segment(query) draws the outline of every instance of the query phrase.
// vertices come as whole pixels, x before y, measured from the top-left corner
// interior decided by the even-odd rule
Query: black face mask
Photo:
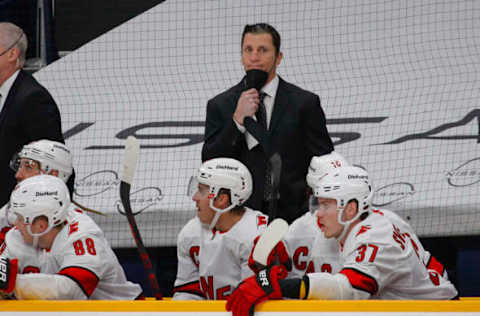
[[[253,88],[255,88],[258,92],[264,86],[268,78],[268,73],[262,70],[258,69],[251,69],[246,72],[246,90]]]

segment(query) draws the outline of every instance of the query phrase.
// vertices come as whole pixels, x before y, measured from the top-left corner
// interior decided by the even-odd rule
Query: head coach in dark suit
[[[61,130],[61,120],[58,108],[50,93],[29,74],[23,70],[27,48],[27,38],[22,29],[11,23],[3,22],[0,26],[0,148],[0,207],[9,201],[10,194],[16,184],[15,172],[8,166],[12,156],[26,144],[38,139],[47,139],[64,142]],[[73,177],[71,177],[70,188],[73,188]]]
[[[279,191],[280,197],[276,214],[290,223],[308,210],[306,176],[311,157],[330,153],[333,149],[333,144],[327,130],[325,117],[318,95],[300,88],[285,81],[276,74],[276,70],[283,57],[280,47],[280,34],[271,26],[264,23],[245,26],[242,36],[241,47],[242,63],[246,71],[258,69],[268,73],[265,85],[259,90],[247,86],[245,78],[238,84],[208,101],[204,144],[202,150],[202,161],[216,157],[230,157],[241,161],[248,167],[254,177],[254,192],[245,205],[266,212],[271,201],[269,182],[266,175],[268,166],[265,152],[254,137],[247,132],[244,125],[244,117],[253,117],[261,123],[260,115],[266,118],[263,123],[270,134],[273,152],[279,152],[282,162]]]

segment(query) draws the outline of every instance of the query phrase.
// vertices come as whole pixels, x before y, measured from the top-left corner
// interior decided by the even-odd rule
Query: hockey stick
[[[107,215],[99,211],[86,207],[83,205],[72,199],[72,203],[84,211],[92,213],[103,216],[105,216]]]
[[[253,252],[252,256],[254,261],[263,266],[267,266],[268,258],[271,252],[275,247],[283,238],[287,232],[289,227],[288,223],[284,219],[278,218],[271,222],[267,228],[263,231],[258,240]]]
[[[254,120],[250,117],[245,117],[244,121],[244,125],[246,129],[252,136],[256,138],[259,143],[262,147],[268,159],[267,163],[270,165],[270,174],[272,193],[272,199],[270,204],[269,202],[269,211],[268,209],[269,220],[271,221],[275,219],[277,215],[277,208],[279,197],[280,199],[279,188],[282,164],[281,158],[278,152],[274,153],[273,154],[273,150],[270,137],[270,133],[261,126]]]
[[[134,176],[140,148],[137,140],[134,136],[130,136],[126,139],[123,166],[122,164],[123,170],[121,177],[120,188],[120,196],[131,230],[133,236],[146,273],[154,296],[156,299],[161,300],[162,296],[149,256],[145,248],[139,231],[132,211],[130,200],[130,191]]]

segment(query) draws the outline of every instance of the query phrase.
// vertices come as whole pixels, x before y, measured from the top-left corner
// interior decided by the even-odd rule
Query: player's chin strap
[[[35,248],[37,248],[39,239],[39,236],[33,236],[33,242],[32,246]]]
[[[357,212],[355,216],[351,219],[347,221],[343,221],[342,218],[343,213],[345,209],[352,200],[348,201],[345,205],[344,207],[338,206],[339,203],[337,199],[337,208],[338,212],[337,219],[340,224],[343,225],[343,230],[339,237],[336,239],[339,241],[344,241],[344,239],[352,223],[358,219],[363,213],[368,212],[369,212],[370,208],[370,202],[373,195],[373,191],[371,189],[370,192],[367,198],[361,203],[366,205],[361,205],[360,201],[357,200]]]
[[[342,226],[343,224],[343,230],[339,237],[337,237],[338,242],[339,241],[344,241],[344,239],[352,223],[358,219],[364,213],[369,211],[370,207],[369,206],[366,210],[362,210],[358,209],[356,215],[351,219],[347,221],[343,221],[342,219],[342,215],[345,209],[346,208],[338,208],[338,221]]]
[[[48,233],[48,232],[54,227],[50,226],[44,231],[40,233],[33,233],[31,230],[31,225],[27,226],[27,232],[33,237],[33,241],[32,246],[35,248],[37,248],[39,240],[39,237],[44,235]]]
[[[215,226],[221,214],[228,212],[236,206],[235,204],[231,204],[231,205],[224,209],[220,209],[216,207],[213,205],[214,201],[214,197],[210,199],[209,206],[216,212],[214,217],[212,220],[212,221],[209,226],[209,229],[212,230]]]

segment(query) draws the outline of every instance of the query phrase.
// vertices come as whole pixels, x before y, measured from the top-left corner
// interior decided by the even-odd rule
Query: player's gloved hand
[[[287,276],[287,272],[283,266],[273,266],[273,267],[262,270],[256,275],[250,277],[241,282],[228,299],[226,306],[227,311],[232,311],[232,316],[253,316],[255,305],[269,299],[282,299],[282,295],[278,280],[285,278]]]
[[[270,267],[274,265],[283,265],[287,271],[292,271],[292,261],[289,256],[288,252],[283,241],[280,241],[274,248],[270,253],[267,259],[267,267]],[[253,253],[257,243],[260,236],[257,236],[254,240],[254,244],[250,253],[248,264],[251,270],[257,274],[259,273],[259,271],[265,268],[258,264],[253,260]]]
[[[14,259],[10,260],[10,259],[4,257],[0,257],[0,291],[8,294],[12,292],[15,288],[16,280],[18,269],[18,260]]]

